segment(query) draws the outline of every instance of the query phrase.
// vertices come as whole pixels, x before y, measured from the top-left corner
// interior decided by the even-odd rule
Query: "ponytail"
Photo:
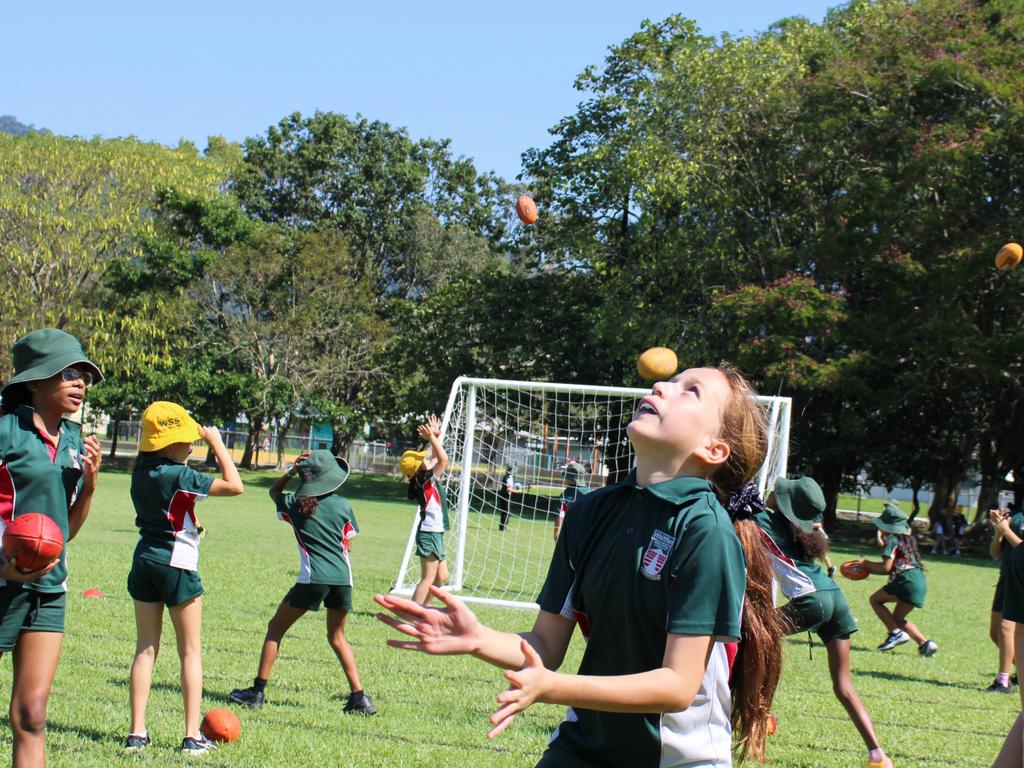
[[[297,501],[296,514],[305,519],[312,517],[316,514],[320,497],[314,496],[306,496],[304,497],[299,497]]]
[[[752,516],[764,505],[752,480],[763,463],[767,452],[767,425],[763,411],[754,399],[756,392],[736,368],[722,363],[717,369],[727,378],[732,395],[723,415],[721,439],[730,446],[730,457],[711,478],[719,498],[727,508],[736,534],[744,550],[747,566],[746,588],[741,619],[741,638],[730,681],[732,692],[732,722],[738,759],[742,761],[749,757],[764,761],[770,709],[781,672],[783,630],[773,602],[773,579],[771,559],[761,543],[759,529]]]

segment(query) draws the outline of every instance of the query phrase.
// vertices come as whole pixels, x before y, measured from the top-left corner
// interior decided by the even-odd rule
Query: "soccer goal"
[[[569,462],[583,475],[579,483],[593,489],[622,480],[632,468],[635,460],[625,431],[640,398],[650,393],[649,389],[461,378],[454,381],[442,421],[442,441],[450,459],[444,480],[451,530],[445,535],[450,573],[448,588],[468,601],[520,608],[535,608],[554,546],[554,527]],[[768,457],[758,477],[762,493],[787,471],[791,400],[787,397],[759,397],[769,419]],[[415,557],[415,533],[419,518],[415,515],[393,592],[410,595],[420,577],[419,559]],[[510,494],[503,491],[509,471],[517,488]],[[502,517],[508,522],[502,531]]]

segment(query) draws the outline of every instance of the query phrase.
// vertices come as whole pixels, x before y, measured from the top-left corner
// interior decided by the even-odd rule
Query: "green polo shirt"
[[[40,433],[33,421],[34,409],[24,404],[14,412],[0,416],[0,518],[4,527],[20,514],[36,511],[45,514],[58,523],[66,543],[70,535],[69,512],[81,487],[82,466],[80,457],[84,451],[80,425],[63,419],[56,447]],[[42,593],[60,593],[66,591],[67,567],[65,545],[58,567],[32,584],[25,584],[23,588]]]
[[[894,558],[894,563],[890,575],[890,579],[915,568],[920,568],[921,564],[919,560],[899,545],[900,540],[899,535],[890,533],[885,537],[882,555],[883,561]]]
[[[297,513],[299,498],[291,494],[279,494],[275,498],[279,519],[291,524],[299,550],[300,568],[297,583],[354,586],[349,556],[350,541],[358,532],[358,525],[350,503],[344,496],[335,493],[319,499],[315,514],[311,516],[305,516]]]
[[[576,500],[572,514],[566,517],[539,600],[541,609],[577,621],[588,642],[578,674],[615,675],[642,673],[662,666],[668,633],[713,636],[722,641],[739,637],[746,578],[745,556],[730,520],[707,480],[683,476],[645,488],[636,487],[634,473],[625,482],[597,490]],[[725,642],[715,642],[700,691],[693,705],[682,712],[660,715],[622,714],[573,709],[558,730],[549,750],[602,765],[652,766],[682,764],[680,755],[698,764],[730,760],[731,745],[729,672],[731,664]]]
[[[420,520],[418,531],[422,532],[443,533],[449,531],[449,522],[446,495],[441,478],[436,477],[431,473],[427,477],[420,489],[418,495],[418,501]]]
[[[1024,511],[1016,511],[1011,516],[1009,520],[1011,530],[1020,538],[1024,539]],[[1000,559],[1000,579],[1005,576],[1011,553],[1014,548],[1004,537],[1002,543],[1002,547]]]
[[[191,571],[198,569],[200,526],[195,508],[197,503],[205,499],[215,479],[212,475],[202,474],[184,464],[162,457],[139,457],[133,470],[130,493],[136,512],[135,523],[141,533],[135,555],[147,560]]]
[[[799,559],[791,525],[782,513],[765,507],[754,516],[754,520],[770,541],[766,542],[773,559],[773,571],[783,593],[788,597],[792,598],[815,592],[839,589],[835,581],[828,577],[817,562]]]

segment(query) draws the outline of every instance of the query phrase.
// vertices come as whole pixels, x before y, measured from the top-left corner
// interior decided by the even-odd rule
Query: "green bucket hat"
[[[67,333],[57,329],[48,328],[32,332],[18,339],[12,347],[14,374],[0,390],[0,397],[13,385],[50,378],[66,368],[83,363],[91,368],[97,382],[103,379],[102,374],[97,365],[87,357],[78,339]]]
[[[910,533],[910,527],[907,515],[895,503],[886,501],[884,505],[883,511],[879,517],[875,518],[874,522],[875,526],[881,530],[889,533],[904,534]]]
[[[585,470],[583,466],[577,462],[573,461],[568,463],[564,469],[564,478],[566,482],[571,482],[578,485],[583,479],[585,475]]]
[[[794,480],[779,478],[776,482],[773,493],[776,506],[783,516],[803,532],[808,533],[813,532],[813,525],[825,510],[826,504],[821,488],[812,477],[801,477]]]
[[[296,492],[297,497],[323,496],[334,492],[345,482],[349,474],[349,465],[345,459],[333,455],[329,450],[321,449],[314,451],[298,465],[301,482]]]

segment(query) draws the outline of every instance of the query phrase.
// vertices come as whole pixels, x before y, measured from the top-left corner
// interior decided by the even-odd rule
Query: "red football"
[[[64,544],[63,536],[60,528],[54,520],[44,514],[32,512],[18,516],[6,526],[3,534],[2,545],[4,555],[9,559],[16,559],[19,570],[26,572],[37,570],[46,566],[61,554]]]
[[[200,729],[209,740],[220,742],[229,742],[237,740],[240,734],[240,721],[232,711],[224,708],[209,710],[203,720]]]
[[[516,204],[516,211],[521,221],[525,224],[532,224],[536,222],[538,218],[538,212],[536,204],[530,196],[523,194],[518,197]]]
[[[851,560],[841,564],[839,569],[841,574],[848,579],[853,580],[862,580],[867,578],[869,574],[867,570],[863,567],[859,561]]]

